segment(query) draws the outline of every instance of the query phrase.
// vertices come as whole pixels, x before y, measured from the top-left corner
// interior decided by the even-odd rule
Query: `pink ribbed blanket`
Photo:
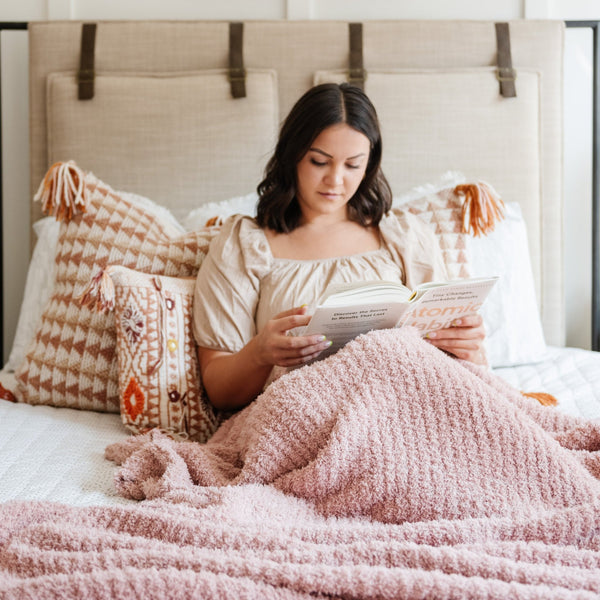
[[[453,360],[423,341],[411,330],[373,332],[357,339],[333,357],[283,376],[251,405],[227,421],[206,445],[175,441],[155,432],[107,448],[107,456],[121,465],[115,480],[121,494],[146,500],[135,506],[77,508],[41,503],[11,503],[0,508],[0,597],[5,598],[339,598],[599,598],[600,586],[600,425],[562,415],[525,397],[483,369]]]

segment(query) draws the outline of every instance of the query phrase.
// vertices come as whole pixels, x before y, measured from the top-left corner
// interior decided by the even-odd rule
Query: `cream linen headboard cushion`
[[[368,73],[405,70],[465,71],[484,69],[487,80],[485,89],[472,91],[474,95],[484,93],[505,107],[510,121],[511,103],[529,106],[532,123],[524,113],[519,113],[520,122],[502,130],[495,123],[492,130],[504,134],[501,155],[490,154],[490,129],[483,116],[477,123],[470,118],[455,127],[466,134],[453,145],[443,145],[452,152],[445,156],[434,133],[407,121],[397,147],[421,143],[426,161],[415,155],[409,171],[387,167],[394,192],[400,195],[415,183],[425,183],[450,169],[460,170],[469,178],[487,177],[508,202],[519,201],[527,221],[546,340],[553,345],[564,344],[564,309],[562,259],[562,65],[564,26],[563,22],[518,20],[509,23],[513,65],[517,72],[517,99],[499,97],[493,69],[496,64],[495,25],[490,21],[375,21],[363,23],[363,47],[364,67]],[[160,22],[98,22],[95,53],[96,95],[90,103],[103,104],[102,78],[135,73],[139,76],[178,75],[227,69],[229,57],[229,23],[212,21]],[[243,54],[246,69],[276,71],[278,114],[283,117],[297,98],[312,85],[316,72],[346,70],[349,62],[349,28],[347,22],[324,21],[253,21],[244,23]],[[47,105],[49,77],[54,73],[70,73],[74,79],[79,63],[82,23],[71,21],[30,24],[31,183],[35,190],[50,163],[48,117],[57,113]],[[257,177],[243,178],[232,159],[228,170],[212,173],[211,190],[222,190],[221,199],[230,195],[232,177],[242,194],[253,190]],[[183,156],[165,154],[162,169],[141,169],[145,188],[128,191],[164,190],[164,172],[177,172]],[[70,157],[114,186],[119,186],[124,165],[106,160],[104,151],[93,154],[102,170],[76,156]],[[421,98],[421,124],[444,121],[447,108],[437,88],[429,102]],[[182,180],[178,194],[185,207],[201,201],[195,180]],[[385,121],[389,110],[401,110],[396,108],[397,93],[387,95],[383,86],[381,95],[374,99]],[[482,157],[482,163],[461,164],[459,143],[472,145],[472,156]],[[524,146],[514,143],[513,130],[524,125],[533,137]],[[404,157],[393,156],[393,139],[386,140],[386,164],[404,163]],[[540,104],[537,113],[533,110],[536,73]],[[233,137],[226,155],[233,156],[239,144]],[[523,165],[535,170],[523,185]],[[484,172],[497,158],[502,167]],[[39,219],[39,206],[32,206],[32,219]],[[171,125],[167,113],[164,130],[168,137]],[[51,145],[56,148],[58,131],[53,131]],[[224,73],[220,83],[227,90],[228,80]],[[244,120],[236,113],[236,123]],[[194,158],[186,156],[187,165]]]
[[[252,71],[247,74],[245,98],[232,99],[225,70],[181,75],[100,75],[95,78],[96,101],[78,101],[77,84],[72,74],[51,74],[48,78],[47,98],[48,138],[48,162],[65,161],[75,157],[79,165],[105,180],[115,189],[135,191],[170,209],[176,217],[182,218],[199,204],[220,200],[245,193],[257,185],[276,140],[279,122],[276,73],[272,71]]]
[[[393,186],[400,180],[410,187],[437,180],[441,164],[475,178],[482,179],[493,184],[504,181],[501,191],[504,198],[526,199],[524,219],[530,224],[530,250],[538,300],[541,296],[542,255],[540,246],[541,232],[542,199],[540,185],[540,74],[520,68],[518,79],[518,96],[508,101],[499,95],[495,70],[485,68],[468,70],[370,71],[365,82],[365,90],[376,106],[380,120],[384,145],[383,169]],[[318,72],[314,83],[346,81],[345,72]],[[511,170],[511,178],[505,182],[504,173]]]

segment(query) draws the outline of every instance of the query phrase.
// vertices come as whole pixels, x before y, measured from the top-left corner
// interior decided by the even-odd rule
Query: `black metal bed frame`
[[[591,28],[593,35],[593,101],[592,108],[593,114],[592,118],[593,122],[592,173],[592,321],[591,344],[592,350],[599,351],[600,347],[600,188],[600,123],[599,104],[600,100],[598,87],[600,79],[600,50],[598,37],[600,21],[586,21],[566,21],[566,26],[574,28]]]
[[[593,135],[592,160],[592,322],[591,343],[592,349],[596,351],[600,350],[600,188],[600,134],[599,103],[600,99],[598,89],[600,78],[600,49],[598,39],[600,21],[583,20],[585,21],[566,21],[566,26],[570,28],[592,28],[593,38]],[[3,263],[3,248],[0,242],[0,357],[3,357],[4,338]],[[0,233],[2,229],[3,183],[2,162],[2,124],[0,119]],[[0,36],[3,30],[27,30],[28,22],[0,22]],[[0,118],[2,101],[1,76],[1,48],[0,50]]]
[[[2,123],[2,83],[1,79],[2,71],[2,66],[1,45],[0,48],[0,364],[4,366],[4,273],[3,262],[4,258],[2,234],[3,228],[3,153],[2,142],[3,138]],[[0,36],[3,30],[27,30],[28,22],[0,22]]]

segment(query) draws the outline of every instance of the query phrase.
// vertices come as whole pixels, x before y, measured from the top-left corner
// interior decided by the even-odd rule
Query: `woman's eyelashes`
[[[318,167],[323,167],[327,165],[327,161],[319,161],[313,158],[310,159],[312,165],[313,164]],[[350,169],[359,169],[361,165],[347,164],[346,163],[346,167]]]

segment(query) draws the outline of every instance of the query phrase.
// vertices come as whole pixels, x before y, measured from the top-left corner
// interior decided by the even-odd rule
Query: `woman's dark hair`
[[[297,165],[307,152],[318,135],[325,129],[336,124],[345,123],[366,136],[370,143],[370,153],[365,175],[357,191],[348,203],[348,214],[350,219],[364,225],[377,225],[382,217],[391,208],[392,192],[381,168],[382,144],[378,118],[373,104],[361,89],[346,83],[340,84],[327,83],[311,88],[297,101],[282,125],[278,142],[273,155],[266,166],[264,179],[257,187],[259,198],[257,209],[257,221],[259,226],[269,228],[280,233],[290,232],[298,226],[301,215],[300,207],[296,199],[297,185]]]

